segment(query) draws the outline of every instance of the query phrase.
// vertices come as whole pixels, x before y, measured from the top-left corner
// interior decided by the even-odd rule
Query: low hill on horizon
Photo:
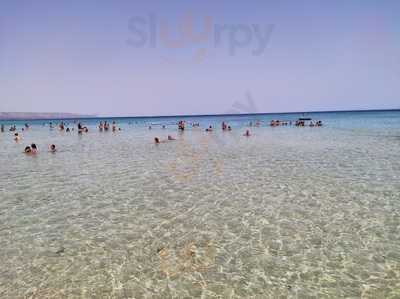
[[[0,120],[25,120],[46,119],[60,119],[81,118],[87,118],[96,117],[96,115],[88,115],[72,113],[64,113],[56,112],[52,113],[46,112],[41,113],[31,112],[0,112]]]

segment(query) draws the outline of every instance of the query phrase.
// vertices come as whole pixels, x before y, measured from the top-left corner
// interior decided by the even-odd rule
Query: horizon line
[[[384,109],[362,109],[340,110],[326,110],[304,111],[280,112],[265,112],[243,113],[228,113],[206,114],[189,114],[167,115],[153,115],[131,116],[102,116],[98,115],[84,114],[65,112],[66,113],[58,112],[0,112],[0,113],[12,113],[47,114],[57,114],[76,115],[76,117],[69,117],[61,118],[57,117],[53,118],[33,118],[1,119],[0,117],[0,121],[27,121],[32,120],[36,121],[45,120],[65,120],[88,119],[121,119],[144,118],[176,118],[180,117],[184,118],[193,117],[207,117],[240,116],[272,115],[279,114],[295,114],[318,113],[337,113],[366,112],[379,112],[400,111],[400,108],[388,108]]]

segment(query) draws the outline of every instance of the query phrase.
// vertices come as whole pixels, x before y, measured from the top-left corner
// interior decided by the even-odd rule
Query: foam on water
[[[234,126],[234,131],[205,133],[203,129],[190,129],[178,135],[175,126],[146,128],[148,123],[174,123],[177,119],[118,120],[123,132],[99,133],[89,121],[90,132],[82,137],[75,132],[61,133],[38,124],[24,134],[20,144],[15,144],[10,133],[0,133],[0,298],[245,298],[396,298],[400,297],[400,112],[375,112],[371,113],[336,113],[310,115],[324,121],[323,128],[267,127],[251,128],[252,137],[241,136],[249,119],[270,120],[274,118],[296,119],[297,115],[229,117],[225,118]],[[23,148],[32,142],[38,143],[40,154],[35,157],[22,155]],[[165,137],[174,134],[178,140],[155,146],[152,141],[155,136]],[[214,116],[195,119],[205,125],[222,121]],[[53,142],[59,147],[56,154],[47,153],[47,146]]]

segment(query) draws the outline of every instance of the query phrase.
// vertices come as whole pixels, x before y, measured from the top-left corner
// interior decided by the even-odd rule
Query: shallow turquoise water
[[[76,132],[62,133],[36,122],[30,130],[22,133],[22,140],[18,145],[13,141],[11,132],[0,133],[0,298],[226,298],[400,298],[400,111],[382,112],[320,113],[306,115],[324,121],[323,128],[269,127],[264,124],[275,118],[295,120],[300,114],[187,118],[202,125],[201,129],[189,129],[180,134],[176,130],[176,118],[132,119],[117,119],[122,132],[99,133],[95,128],[96,121],[85,120],[91,132],[80,137]],[[233,126],[233,132],[223,132],[219,129],[206,134],[203,129],[210,124],[219,124],[223,119]],[[33,142],[39,146],[40,153],[35,158],[22,154],[23,148]],[[165,139],[168,134],[174,135],[178,140],[155,146],[152,141],[155,135]],[[249,121],[262,120],[262,126],[250,128],[252,135],[249,139],[242,135]],[[60,150],[55,154],[47,153],[47,146],[54,142]],[[146,128],[153,123],[152,131]]]

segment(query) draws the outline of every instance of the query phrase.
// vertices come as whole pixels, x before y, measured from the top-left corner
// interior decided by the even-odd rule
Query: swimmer
[[[32,154],[37,154],[38,150],[36,144],[32,143],[34,144],[31,144]]]
[[[56,146],[53,144],[51,144],[49,148],[49,149],[51,153],[55,153],[56,151]]]
[[[31,147],[30,146],[26,146],[28,147],[25,147],[24,153],[28,155],[31,155],[32,153]]]
[[[206,132],[212,132],[213,130],[212,126],[208,126],[210,127],[206,129]]]
[[[156,144],[165,143],[168,141],[166,140],[161,140],[157,137],[154,138],[154,143]]]
[[[174,138],[170,135],[168,135],[168,139],[169,141],[173,141],[177,139]]]
[[[250,137],[251,135],[249,130],[246,130],[245,134],[243,134],[243,136]]]
[[[21,138],[20,137],[18,133],[15,133],[14,136],[14,140],[15,142],[19,142]]]

